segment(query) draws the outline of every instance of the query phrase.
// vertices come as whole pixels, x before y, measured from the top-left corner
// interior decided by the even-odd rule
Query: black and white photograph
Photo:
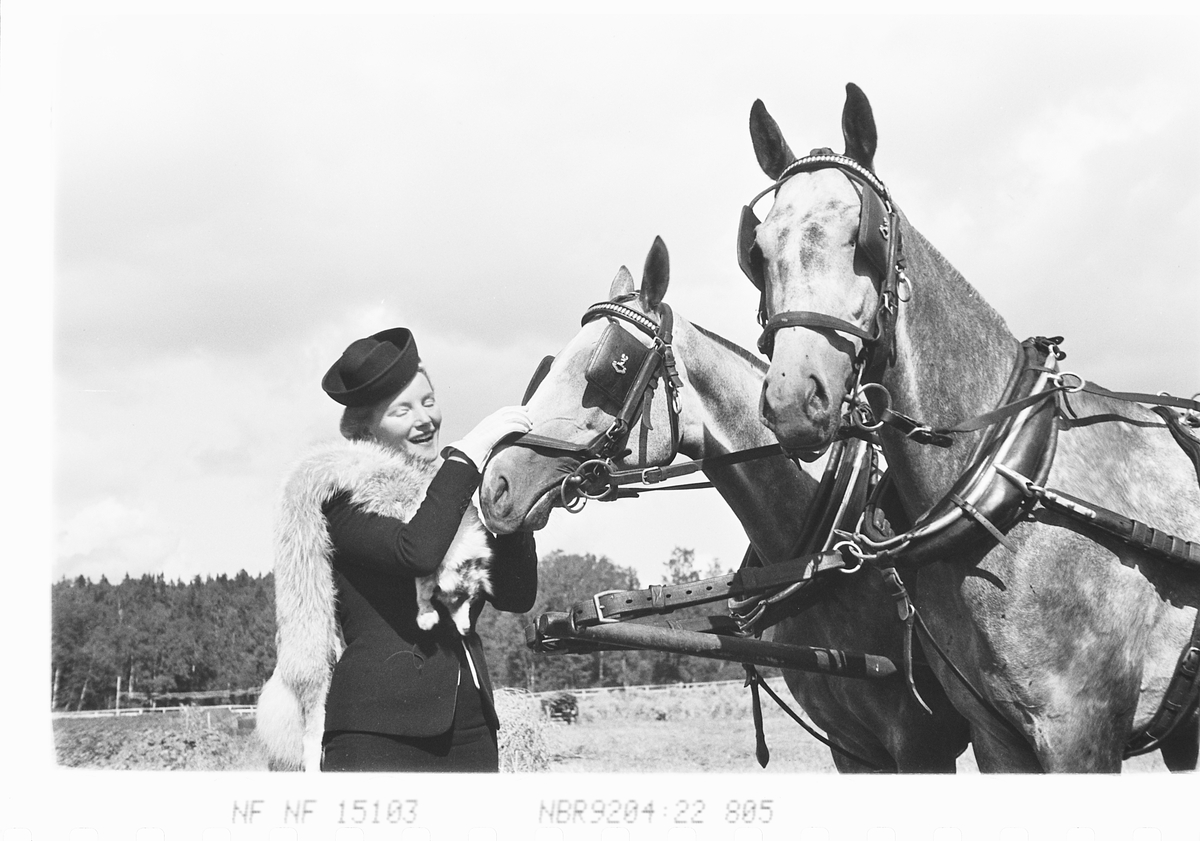
[[[166,805],[192,785],[197,826],[255,831],[358,828],[365,837],[464,838],[476,830],[626,838],[776,838],[925,837],[941,826],[975,837],[1172,838],[1200,753],[1200,270],[1193,255],[1200,221],[1198,18],[1121,5],[1094,13],[766,6],[585,10],[169,4],[108,9],[69,3],[50,13],[0,9],[0,92],[5,102],[5,251],[12,456],[13,611],[4,628],[20,656],[6,706],[36,791],[87,790],[58,818],[48,794],[10,792],[14,827],[74,828],[88,805],[103,802],[113,827],[164,826]],[[995,793],[1039,814],[973,811]],[[463,809],[462,781],[503,817]],[[1127,809],[1130,800],[1177,802],[1160,815]],[[798,791],[840,806],[816,815]],[[149,792],[126,811],[129,779]],[[888,812],[917,797],[919,813]]]

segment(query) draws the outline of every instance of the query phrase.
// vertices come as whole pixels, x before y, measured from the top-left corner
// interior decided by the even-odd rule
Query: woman
[[[472,630],[462,637],[441,606],[437,622],[428,632],[419,626],[415,579],[432,574],[443,560],[490,552],[490,593],[486,597],[499,610],[527,612],[536,598],[536,551],[531,533],[495,537],[484,531],[471,500],[488,454],[501,438],[529,430],[531,424],[523,407],[500,408],[459,441],[439,451],[440,410],[410,330],[398,327],[353,342],[322,379],[324,392],[345,407],[340,427],[345,440],[316,450],[301,463],[287,483],[277,536],[276,581],[278,666],[260,696],[257,727],[274,768],[337,771],[498,771],[497,720],[480,639]],[[483,605],[482,599],[471,606],[472,625]]]

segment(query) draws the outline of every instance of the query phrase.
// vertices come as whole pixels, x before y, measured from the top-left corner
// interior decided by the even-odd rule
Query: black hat
[[[361,406],[370,405],[402,391],[414,378],[418,370],[419,356],[414,338],[408,328],[393,328],[356,341],[349,345],[338,360],[323,377],[322,388],[335,401],[346,406]]]

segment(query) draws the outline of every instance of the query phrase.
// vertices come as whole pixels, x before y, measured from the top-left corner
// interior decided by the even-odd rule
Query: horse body
[[[967,743],[967,726],[929,674],[918,685],[935,714],[925,713],[898,679],[868,682],[785,670],[789,690],[834,743],[889,771],[951,772]],[[775,442],[755,412],[765,365],[740,348],[676,315],[672,345],[683,387],[679,392],[679,452],[698,460]],[[782,455],[706,470],[708,477],[741,522],[756,552],[768,564],[793,557],[818,483]],[[895,620],[895,609],[875,577],[843,576],[806,611],[775,626],[775,642],[865,651],[901,660],[900,624]],[[561,481],[580,461],[516,445],[498,449],[486,467],[481,487],[481,508],[488,527],[498,532],[544,526],[551,507],[558,502]],[[605,429],[611,419],[584,385],[583,371],[608,320],[588,322],[557,358],[528,405],[536,433],[588,438]],[[664,464],[672,457],[667,437],[666,399],[659,390],[650,401],[651,430],[637,424],[629,442],[630,453],[617,461],[618,466]],[[652,250],[639,294],[635,298],[632,276],[623,268],[610,288],[610,297],[655,319],[668,282],[664,245],[658,258]],[[868,768],[834,751],[833,758],[840,771],[860,771]]]
[[[972,737],[981,770],[1118,771],[1129,735],[1145,725],[1157,709],[1195,620],[1200,585],[1133,546],[1105,537],[1061,515],[1040,507],[1008,531],[1015,553],[1001,546],[929,565],[917,574],[918,607],[934,635],[989,703],[1025,735],[1018,739],[977,702],[939,660],[932,663],[953,702],[972,721]],[[894,355],[880,378],[894,409],[936,427],[948,427],[997,407],[1019,347],[1003,320],[901,215],[907,298],[896,309]],[[1193,466],[1158,417],[1141,406],[1082,392],[1069,395],[1047,484],[1192,541],[1200,537],[1200,489]],[[772,210],[759,228],[756,243],[762,252],[767,313],[795,310],[822,312],[861,326],[880,302],[875,278],[855,260],[853,235],[859,228],[859,199],[849,179],[833,169],[796,175],[778,187]],[[841,405],[853,389],[858,340],[826,329],[789,328],[775,333],[772,363],[763,388],[763,415],[784,445],[815,450],[830,440],[840,421]],[[941,500],[967,468],[981,433],[962,435],[948,451],[921,445],[885,426],[880,438],[906,513],[915,518]],[[862,93],[850,85],[843,125],[848,156],[870,169],[876,143],[873,117]],[[750,124],[760,162],[774,179],[791,156],[774,123],[757,102]],[[1194,714],[1182,738],[1196,739]]]

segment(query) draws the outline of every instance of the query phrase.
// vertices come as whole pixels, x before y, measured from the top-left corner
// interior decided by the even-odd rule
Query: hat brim
[[[342,369],[345,355],[334,364],[322,379],[322,389],[334,400],[343,406],[352,407],[371,405],[399,393],[410,384],[418,372],[420,361],[415,341],[408,328],[391,328],[368,337],[379,342],[379,346],[371,353],[386,352],[388,345],[397,352],[393,360],[367,381],[351,387],[346,386]]]

